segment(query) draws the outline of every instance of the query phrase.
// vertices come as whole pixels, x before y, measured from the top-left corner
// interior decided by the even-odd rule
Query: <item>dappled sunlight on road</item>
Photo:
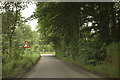
[[[41,56],[55,56],[55,54],[41,54]]]

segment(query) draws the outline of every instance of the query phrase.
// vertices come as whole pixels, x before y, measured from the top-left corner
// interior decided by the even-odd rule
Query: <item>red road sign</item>
[[[23,48],[30,48],[30,44],[26,41],[24,45],[23,44]]]

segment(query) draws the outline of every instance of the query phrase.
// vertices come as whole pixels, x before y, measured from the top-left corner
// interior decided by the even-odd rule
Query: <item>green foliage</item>
[[[105,50],[104,47],[105,49],[105,44],[101,43],[103,42],[93,41],[80,41],[79,48],[79,56],[83,55],[81,56],[83,57],[85,61],[84,62],[88,64],[93,64],[94,65],[103,63],[104,60],[106,56]]]
[[[119,42],[118,27],[119,23],[120,23],[118,19],[119,17],[120,6],[119,8],[118,5],[120,3],[62,3],[58,2],[54,3],[42,3],[38,2],[36,11],[34,15],[38,20],[38,24],[39,23],[37,27],[43,42],[49,44],[51,41],[54,45],[54,48],[57,56],[58,56],[71,59],[76,61],[79,63],[87,65],[94,66],[102,65],[106,68],[104,69],[108,68],[108,65],[106,66],[103,65],[106,59],[110,60],[110,54],[107,52],[111,52],[108,50],[106,50],[106,46],[114,42]],[[114,70],[113,68],[110,74],[114,73],[115,68]],[[116,55],[111,55],[114,56]],[[114,64],[113,62],[112,65]],[[114,76],[116,75],[115,73]]]
[[[4,56],[3,54],[4,76],[7,77],[14,77],[17,72],[23,68],[24,69],[30,69],[34,61],[31,56],[24,56],[27,55],[32,55],[41,53],[46,52],[52,52],[55,50],[57,56],[63,57],[75,62],[79,64],[87,65],[88,67],[87,68],[93,69],[93,68],[99,71],[99,68],[103,73],[106,73],[111,67],[107,67],[117,63],[117,54],[115,54],[117,50],[116,45],[119,41],[119,37],[118,32],[119,27],[118,26],[120,22],[118,20],[120,15],[119,13],[120,9],[118,5],[120,4],[118,3],[76,3],[78,2],[72,3],[63,3],[59,2],[51,3],[53,2],[47,3],[43,2],[43,3],[38,2],[36,11],[34,15],[34,17],[38,19],[38,26],[37,24],[38,31],[36,32],[31,30],[30,26],[26,25],[22,19],[20,11],[26,7],[21,5],[21,3],[17,3],[12,2],[8,3],[4,3],[2,7],[4,11],[2,12],[2,16],[4,19],[2,23],[3,23],[4,29],[2,36],[3,40],[4,40],[3,45],[3,50]],[[31,46],[31,48],[27,49],[23,49],[22,47],[25,41],[28,41]],[[109,74],[113,76],[116,76],[115,69],[116,66],[113,66]],[[14,70],[15,72],[9,76],[6,74],[10,74],[11,70]],[[20,65],[19,63],[24,64],[19,67],[21,68],[17,67]],[[101,70],[104,67],[104,71]],[[10,63],[7,62],[10,60]],[[14,8],[16,9],[14,12]],[[11,55],[8,53],[12,53]],[[9,67],[8,69],[6,68]]]
[[[39,54],[35,54],[31,55],[19,55],[21,56],[20,60],[19,58],[17,59],[14,57],[11,58],[11,57],[8,59],[7,60],[5,64],[4,63],[2,68],[4,69],[2,69],[3,71],[2,75],[3,73],[3,78],[13,78],[20,77],[20,75],[22,75],[27,71],[28,71],[32,68],[33,64],[35,64],[38,59],[40,56]],[[6,57],[5,58],[9,58],[7,57]]]
[[[2,51],[3,53],[2,57],[3,71],[3,76],[4,78],[8,78],[19,77],[17,76],[21,75],[30,69],[36,62],[39,57],[40,57],[39,47],[38,48],[34,48],[34,46],[39,46],[39,34],[37,32],[33,31],[31,31],[31,27],[29,25],[25,24],[25,22],[22,16],[21,15],[21,11],[26,8],[27,4],[28,3],[16,2],[2,2],[0,8],[2,16],[2,27],[3,25],[2,31],[3,29],[2,38]],[[28,41],[29,45],[30,43],[30,48],[28,49],[23,48],[25,41]]]
[[[30,26],[26,25],[27,24],[23,24],[15,30],[15,34],[12,40],[13,40],[13,44],[11,45],[15,45],[11,48],[12,50],[12,55],[10,55],[6,53],[8,51],[4,51],[8,49],[7,46],[8,45],[4,45],[3,46],[5,50],[2,52],[4,53],[3,56],[3,61],[2,59],[3,63],[2,61],[3,65],[3,76],[4,78],[8,78],[19,77],[19,76],[24,74],[26,71],[30,70],[33,65],[33,63],[34,65],[40,56],[39,52],[40,51],[36,49],[38,48],[34,48],[34,46],[38,46],[40,44],[36,44],[39,42],[35,42],[39,39],[33,36],[38,36],[37,32],[35,32],[31,31],[31,30]],[[27,41],[28,41],[30,45],[30,48],[27,49],[23,48],[23,46],[26,40]],[[4,36],[3,39],[6,39]],[[4,42],[7,42],[7,40],[3,42],[6,43]],[[28,31],[28,35],[27,33]]]
[[[1,2],[0,11],[2,12],[0,12],[2,15],[2,26],[4,26],[2,29],[3,35],[2,35],[5,39],[6,40],[5,44],[3,42],[3,45],[6,45],[6,41],[7,42],[7,46],[5,48],[3,47],[3,50],[7,49],[7,53],[11,54],[12,52],[12,45],[13,47],[12,42],[14,41],[12,41],[15,31],[16,28],[23,22],[21,14],[21,10],[23,10],[26,6],[27,5],[21,2]]]
[[[120,42],[118,43],[113,43],[107,46],[106,48],[107,56],[105,60],[105,64],[106,64],[111,66],[118,67],[118,63],[119,53]],[[114,65],[113,66],[113,64],[114,64]],[[116,68],[116,69],[117,69],[118,68]]]

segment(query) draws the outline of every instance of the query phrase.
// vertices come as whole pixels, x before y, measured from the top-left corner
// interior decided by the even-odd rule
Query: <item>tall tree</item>
[[[8,54],[9,52],[11,54],[12,40],[13,36],[15,32],[16,27],[18,27],[18,26],[21,22],[22,19],[20,18],[22,17],[20,13],[20,11],[24,9],[26,6],[26,4],[24,4],[21,2],[2,2],[1,5],[0,10],[1,8],[2,16],[2,20],[3,18],[2,23],[3,28],[2,31],[3,29],[2,33],[3,31],[3,36],[7,35],[6,38],[8,37],[9,45],[8,49],[9,48]]]

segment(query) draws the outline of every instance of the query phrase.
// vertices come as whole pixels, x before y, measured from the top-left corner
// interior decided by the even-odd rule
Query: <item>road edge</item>
[[[92,72],[90,73],[100,76],[101,78],[114,78],[110,76],[102,73],[91,70],[86,68],[79,64],[74,63],[66,60],[60,57],[57,56],[55,57],[69,64],[73,65],[82,69],[88,72]],[[109,80],[110,79],[108,79],[108,80]]]

